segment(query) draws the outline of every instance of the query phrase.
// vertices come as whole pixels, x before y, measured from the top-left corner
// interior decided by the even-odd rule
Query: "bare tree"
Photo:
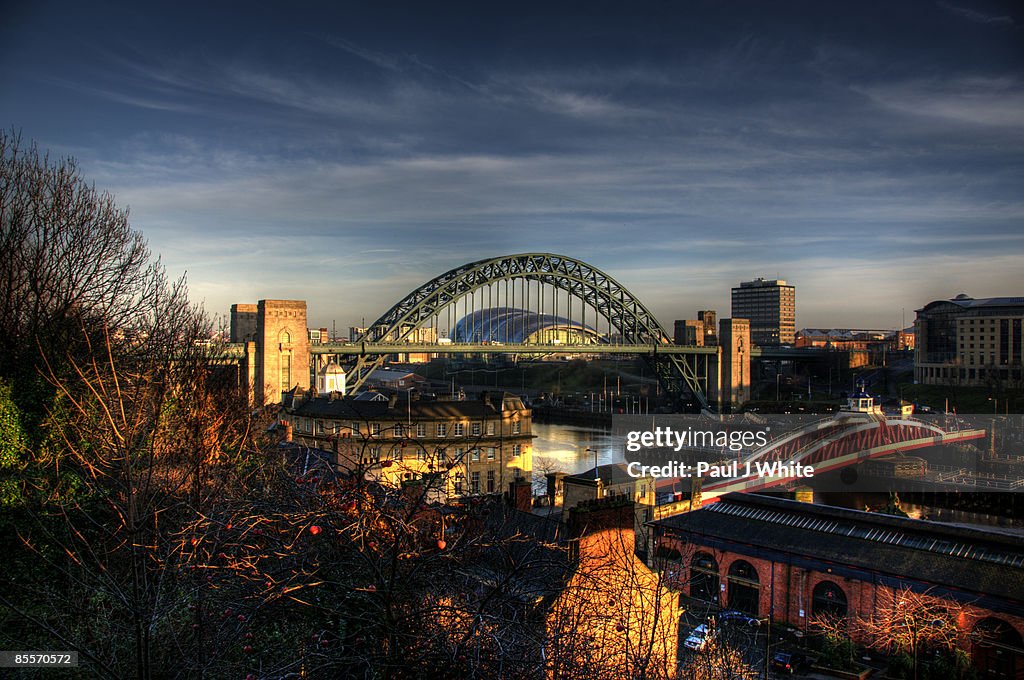
[[[761,676],[760,670],[748,660],[750,641],[739,637],[732,631],[722,629],[708,638],[707,644],[700,650],[687,657],[681,664],[679,676],[688,680],[758,680]]]
[[[833,641],[843,643],[850,663],[855,646],[848,642],[851,638],[864,641],[869,647],[888,653],[904,653],[910,658],[914,678],[918,677],[918,669],[922,650],[953,650],[959,638],[958,620],[964,610],[964,606],[955,601],[936,596],[928,591],[922,592],[904,588],[879,590],[878,602],[868,617],[816,617],[812,623],[814,628]]]
[[[920,653],[924,650],[939,650],[952,651],[956,646],[960,633],[957,623],[964,607],[953,600],[938,597],[927,591],[921,592],[906,588],[881,590],[872,616],[857,619],[856,624],[874,649],[889,653],[904,652],[912,659],[913,677],[917,679]]]
[[[33,143],[25,145],[17,134],[0,131],[0,287],[4,292],[0,297],[0,375],[33,376],[32,367],[39,365],[39,347],[52,354],[53,349],[67,350],[68,344],[80,342],[83,322],[92,330],[104,324],[109,328],[128,329],[137,325],[139,312],[144,312],[161,292],[161,267],[152,258],[141,233],[130,228],[127,210],[118,207],[109,194],[99,192],[84,181],[73,158],[54,162]]]
[[[77,650],[96,673],[112,677],[164,675],[176,662],[158,638],[178,602],[177,547],[181,526],[209,510],[229,486],[239,484],[242,458],[257,450],[255,422],[242,405],[233,380],[221,381],[210,365],[206,347],[195,341],[208,337],[205,317],[188,303],[183,285],[161,285],[148,307],[137,309],[134,329],[142,334],[116,351],[109,329],[98,347],[86,332],[84,357],[62,356],[63,376],[46,356],[57,397],[46,424],[55,442],[51,449],[34,451],[39,458],[51,457],[52,465],[41,467],[50,476],[47,498],[30,515],[34,521],[16,528],[21,548],[35,569],[5,571],[2,603],[22,625],[5,631],[11,639],[43,636],[53,646]],[[72,480],[70,488],[62,486],[58,479]]]

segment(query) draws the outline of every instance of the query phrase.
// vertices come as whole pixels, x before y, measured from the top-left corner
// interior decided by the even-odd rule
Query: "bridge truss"
[[[703,489],[703,498],[708,501],[733,491],[753,492],[799,480],[788,474],[789,465],[798,463],[812,467],[816,474],[862,462],[866,459],[947,444],[956,444],[985,438],[987,434],[983,429],[946,430],[934,424],[912,419],[891,419],[880,418],[852,419],[834,418],[813,423],[791,432],[744,457],[739,463],[783,463],[785,472],[777,476],[751,475],[707,483]]]
[[[580,260],[549,253],[525,253],[475,261],[445,272],[412,291],[367,328],[359,342],[378,350],[385,346],[393,348],[389,353],[361,353],[347,376],[349,388],[355,391],[363,384],[372,370],[382,366],[388,354],[409,352],[409,339],[415,340],[417,329],[431,326],[437,330],[440,318],[456,313],[461,303],[464,313],[497,305],[531,310],[539,315],[547,310],[557,318],[567,318],[585,328],[600,328],[603,323],[608,331],[605,342],[614,334],[619,352],[643,355],[666,391],[678,396],[688,391],[706,408],[707,399],[696,369],[696,357],[657,351],[672,344],[670,337],[654,316],[635,296],[608,274]],[[579,352],[586,353],[586,345],[579,345]]]

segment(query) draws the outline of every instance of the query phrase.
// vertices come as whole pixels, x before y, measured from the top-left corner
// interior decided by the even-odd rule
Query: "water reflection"
[[[597,463],[601,465],[624,460],[624,443],[621,436],[615,436],[607,430],[568,425],[551,424],[534,422],[532,426],[535,437],[534,442],[533,465],[536,474],[542,475],[546,472],[559,471],[574,474],[592,469],[594,465],[594,451],[597,451]]]

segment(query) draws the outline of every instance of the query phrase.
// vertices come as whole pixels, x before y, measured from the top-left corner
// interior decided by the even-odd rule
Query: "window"
[[[746,613],[755,618],[759,615],[759,577],[755,568],[749,563],[743,560],[737,560],[729,567],[728,574],[727,599],[729,608]]]
[[[496,457],[496,447],[487,447],[487,459],[490,460],[494,460]]]
[[[480,450],[477,448],[473,448],[471,451],[471,460],[477,463],[480,459]]]
[[[471,473],[471,486],[470,484],[471,493],[476,494],[480,493],[480,471],[475,471]]]
[[[281,355],[281,390],[284,391],[289,390],[291,386],[291,355],[286,353]]]
[[[821,581],[815,586],[812,596],[812,615],[819,616],[830,616],[838,618],[846,618],[848,606],[846,595],[838,585],[829,581]]]
[[[381,423],[370,423],[370,435],[374,437],[378,437],[381,432]]]
[[[521,434],[521,422],[517,420],[512,422],[512,434]]]
[[[354,421],[351,425],[351,429],[353,436],[357,436],[361,434],[360,427],[360,423]]]
[[[375,446],[370,448],[370,459],[373,461],[377,461],[380,459],[381,447],[379,446]]]
[[[464,490],[463,491],[464,481],[464,475],[460,472],[455,476],[454,485],[454,495],[462,495]]]
[[[717,562],[711,554],[703,552],[697,552],[691,562],[690,595],[698,599],[717,603],[719,599],[720,584],[719,579],[719,568]]]
[[[426,425],[423,423],[418,423],[416,426],[416,437],[426,437]]]
[[[487,422],[486,432],[487,436],[495,436],[495,422]]]
[[[436,428],[436,437],[445,437],[447,433],[447,427],[445,423],[437,423]]]
[[[464,423],[459,423],[454,424],[454,436],[459,437],[464,436],[465,432],[465,428]]]
[[[519,456],[521,453],[521,446],[520,444],[516,444],[512,446],[512,456]]]
[[[477,422],[473,422],[471,426],[471,436],[481,436],[481,423]]]
[[[496,475],[494,470],[487,470],[487,492],[492,494],[495,490],[495,479]]]
[[[320,420],[316,420],[316,427],[317,433],[324,433],[324,421]]]
[[[396,438],[401,438],[404,436],[404,432],[403,425],[399,423],[394,426],[393,431],[393,436]]]
[[[417,448],[417,460],[422,461],[426,461],[426,450],[422,447]]]

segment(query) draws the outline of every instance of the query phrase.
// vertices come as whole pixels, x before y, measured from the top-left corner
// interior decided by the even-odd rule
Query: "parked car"
[[[806,668],[808,665],[806,656],[800,652],[780,650],[776,652],[772,660],[772,667],[778,672],[792,674]]]
[[[692,651],[701,651],[706,647],[712,635],[706,624],[701,624],[694,628],[684,641],[683,646]]]
[[[759,625],[759,621],[742,612],[730,610],[722,612],[717,615],[717,619],[720,623],[727,624],[733,624],[753,626]]]

